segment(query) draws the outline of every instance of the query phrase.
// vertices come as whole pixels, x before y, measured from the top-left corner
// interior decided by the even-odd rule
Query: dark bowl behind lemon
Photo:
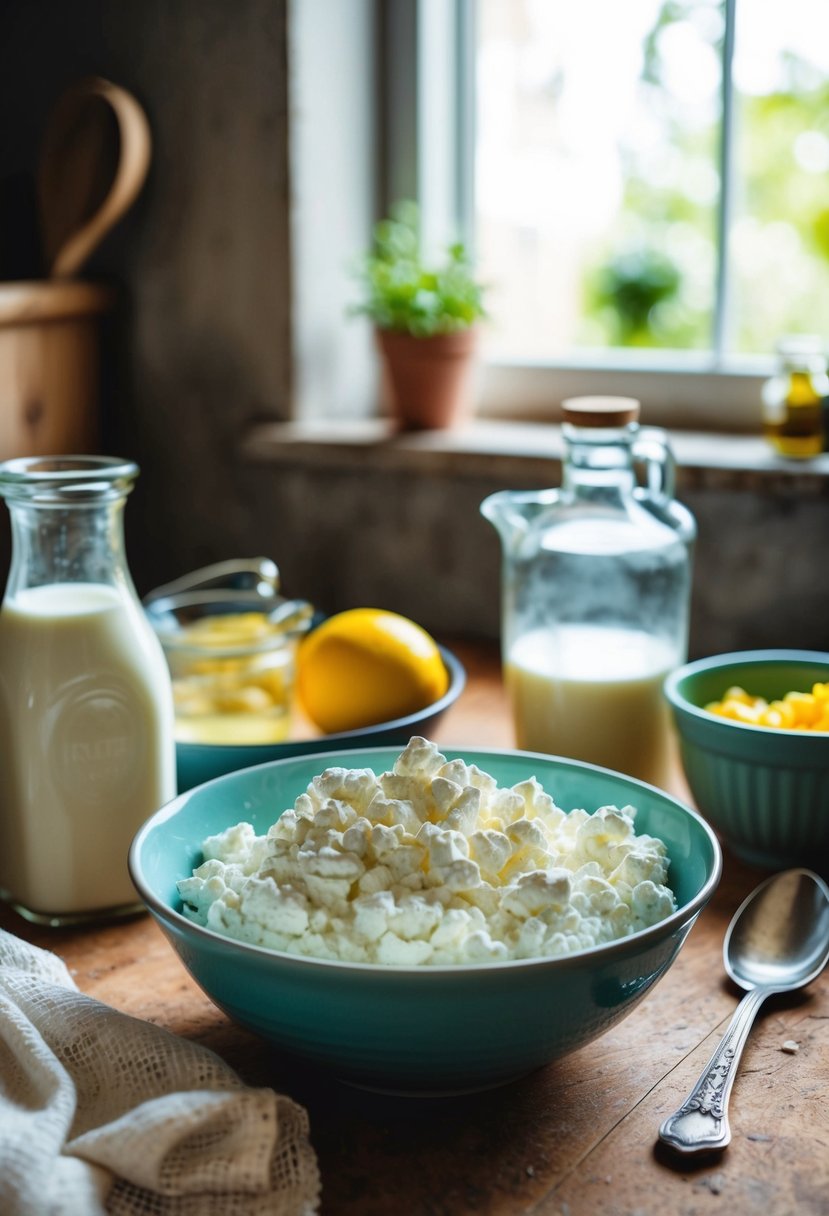
[[[441,749],[448,759],[459,757],[493,775],[500,786],[511,786],[534,775],[563,808],[636,805],[636,829],[663,839],[670,857],[668,878],[678,909],[654,925],[613,942],[560,957],[449,966],[394,966],[303,957],[232,940],[185,917],[176,884],[201,862],[204,839],[244,819],[261,835],[327,765],[387,771],[400,749],[364,748],[292,758],[234,773],[189,791],[155,814],[137,834],[130,853],[130,871],[141,896],[196,982],[226,1014],[284,1051],[328,1069],[337,1077],[372,1088],[409,1092],[455,1092],[482,1089],[513,1079],[592,1041],[626,1016],[670,967],[695,920],[716,888],[722,860],[714,833],[696,813],[666,793],[615,772],[560,758],[508,751]]]
[[[382,720],[368,721],[359,668],[348,678],[336,677],[335,690],[340,719],[350,720],[351,730],[315,725],[301,703],[296,686],[300,643],[310,632],[315,638],[343,616],[322,619],[307,602],[246,591],[208,588],[152,597],[146,605],[147,614],[161,642],[171,673],[175,703],[178,792],[182,792],[217,776],[273,760],[362,744],[405,744],[413,734],[429,734],[465,687],[465,672],[459,660],[406,618],[371,609],[379,617],[394,617],[403,627],[426,639],[433,653],[435,672],[445,676],[445,688],[438,696],[438,679],[426,704],[406,696],[386,695],[379,708],[388,710]]]
[[[405,744],[412,735],[430,735],[446,711],[458,698],[465,687],[466,673],[461,661],[445,647],[438,647],[448,676],[448,689],[438,700],[412,714],[349,731],[309,738],[257,744],[201,743],[176,741],[178,792],[183,792],[210,779],[245,768],[271,761],[365,745]]]
[[[810,692],[813,684],[829,681],[829,653],[780,649],[734,652],[691,662],[671,673],[664,686],[677,725],[683,767],[696,805],[736,854],[750,863],[774,869],[806,865],[825,874],[829,871],[829,732],[773,728],[730,720],[706,711],[705,705],[721,700],[728,689],[736,685],[769,701],[782,698],[790,691]]]

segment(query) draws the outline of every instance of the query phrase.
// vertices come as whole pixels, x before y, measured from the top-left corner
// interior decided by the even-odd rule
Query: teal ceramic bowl
[[[276,743],[239,745],[201,744],[176,741],[178,791],[181,793],[216,777],[271,761],[365,745],[379,746],[398,743],[404,746],[412,735],[430,735],[445,712],[458,698],[465,687],[466,673],[461,661],[444,647],[439,647],[449,678],[448,690],[438,701],[411,715],[351,731],[326,735],[311,739]]]
[[[200,863],[203,838],[245,819],[262,834],[326,766],[367,767],[379,773],[390,768],[400,748],[363,749],[282,760],[220,778],[182,795],[154,815],[137,834],[130,852],[130,871],[139,893],[195,980],[229,1017],[289,1053],[324,1068],[345,1081],[369,1088],[398,1092],[458,1093],[487,1088],[514,1079],[591,1041],[626,1016],[671,965],[695,919],[718,885],[722,858],[715,834],[695,812],[652,786],[583,763],[529,753],[441,749],[448,758],[461,757],[491,773],[502,786],[510,786],[534,774],[563,808],[634,804],[638,808],[637,831],[657,835],[667,843],[671,860],[669,878],[679,909],[660,924],[608,945],[563,958],[454,966],[397,967],[310,959],[240,943],[193,924],[182,913],[176,883]]]
[[[780,699],[791,690],[810,691],[813,683],[829,681],[829,653],[792,650],[758,650],[725,654],[692,662],[674,671],[665,682],[665,693],[672,708],[679,735],[682,763],[696,805],[738,856],[752,864],[778,870],[803,865],[829,873],[829,732],[795,731],[739,723],[705,712],[704,705],[722,698],[728,688],[737,685],[768,700]]]

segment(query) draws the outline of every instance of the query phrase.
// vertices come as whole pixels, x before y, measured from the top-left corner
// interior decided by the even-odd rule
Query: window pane
[[[734,212],[729,251],[733,290],[733,345],[742,352],[767,352],[780,336],[790,332],[829,333],[829,2],[821,0],[738,0],[733,78],[738,152]]]
[[[475,170],[477,260],[490,289],[489,350],[498,356],[549,359],[585,354],[589,348],[629,347],[710,348],[714,319],[717,267],[716,241],[719,194],[718,154],[721,117],[721,50],[724,16],[720,0],[478,0],[478,39],[476,65],[477,127]]]

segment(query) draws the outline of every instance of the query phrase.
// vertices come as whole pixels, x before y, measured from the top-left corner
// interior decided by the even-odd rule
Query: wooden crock
[[[64,281],[0,283],[0,458],[97,452],[99,443],[100,354],[99,329],[102,316],[113,306],[112,290],[94,283]]]

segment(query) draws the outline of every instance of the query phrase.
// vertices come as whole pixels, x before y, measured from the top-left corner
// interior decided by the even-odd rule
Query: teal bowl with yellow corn
[[[805,865],[829,875],[829,652],[770,649],[729,653],[693,661],[675,670],[664,685],[677,729],[684,772],[697,807],[736,855],[749,863],[773,870]]]

